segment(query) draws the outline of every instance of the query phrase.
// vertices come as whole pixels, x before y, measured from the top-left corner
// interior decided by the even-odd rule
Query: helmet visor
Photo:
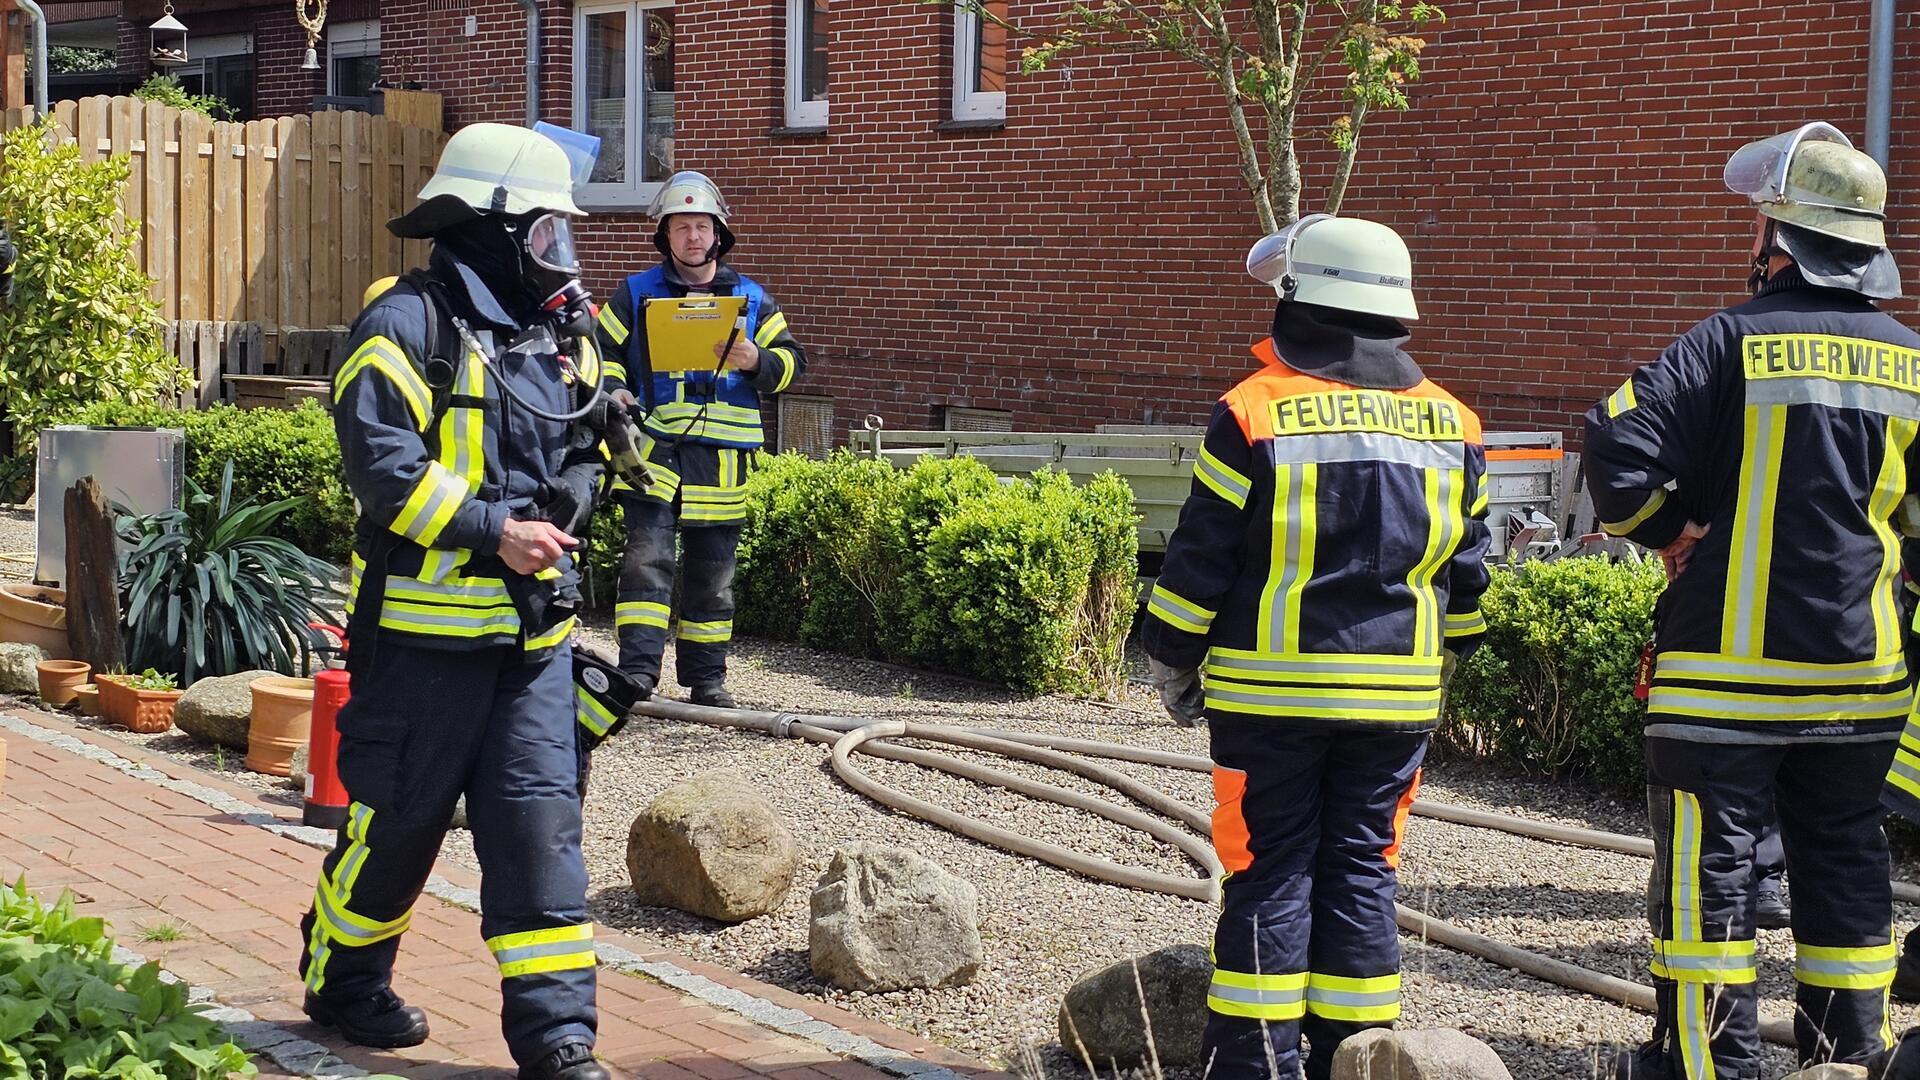
[[[528,230],[526,244],[527,252],[537,265],[559,273],[577,275],[581,270],[568,217],[558,214],[546,214],[535,219]]]
[[[1796,130],[1746,144],[1729,157],[1722,177],[1729,190],[1757,202],[1772,203],[1785,201],[1788,169],[1797,148],[1804,141],[1828,141],[1851,148],[1852,144],[1842,132],[1828,124],[1814,121]]]
[[[1268,285],[1278,287],[1284,278],[1291,273],[1291,250],[1294,242],[1309,226],[1331,216],[1324,214],[1314,214],[1301,219],[1290,225],[1257,241],[1249,251],[1246,262],[1247,272],[1256,280]]]

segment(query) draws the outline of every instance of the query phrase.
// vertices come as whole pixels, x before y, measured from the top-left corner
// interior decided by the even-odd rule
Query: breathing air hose
[[[1221,867],[1210,843],[1210,815],[1130,776],[1070,754],[1209,774],[1213,766],[1208,758],[1094,740],[976,727],[699,706],[658,697],[634,706],[639,715],[801,739],[830,747],[832,769],[846,785],[877,803],[986,844],[1114,885],[1205,901],[1217,900]],[[852,760],[856,753],[912,764],[1087,812],[1142,832],[1180,852],[1199,867],[1206,877],[1183,877],[1129,867],[1026,836],[899,791],[861,772]],[[1402,929],[1435,943],[1545,981],[1651,1013],[1655,1007],[1654,989],[1498,941],[1396,903],[1396,921]],[[1418,799],[1412,809],[1416,815],[1570,846],[1651,858],[1652,842],[1645,838],[1538,821]],[[941,753],[879,742],[902,738],[995,754],[1069,772],[1114,790],[1162,816],[1157,818],[1095,797]],[[1791,1021],[1762,1020],[1759,1034],[1769,1042],[1790,1047],[1796,1045]],[[1897,900],[1920,903],[1920,886],[1893,881]],[[1180,822],[1194,832],[1167,824],[1165,817]]]

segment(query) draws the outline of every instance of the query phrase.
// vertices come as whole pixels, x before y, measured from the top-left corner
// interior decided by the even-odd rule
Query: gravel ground
[[[0,506],[0,580],[30,580],[33,575],[33,554],[36,549],[35,519],[32,507]]]
[[[990,1061],[1061,1077],[1081,1071],[1058,1046],[1053,1029],[1059,998],[1079,973],[1171,943],[1207,941],[1214,916],[1209,904],[1124,890],[1000,852],[882,809],[844,788],[831,773],[824,746],[640,718],[597,754],[586,814],[587,853],[595,918],[661,940],[669,947],[924,1035]],[[1644,859],[1565,847],[1422,819],[1410,830],[1402,876],[1403,901],[1482,934],[1631,979],[1645,979]],[[870,838],[917,850],[977,885],[986,960],[972,986],[863,996],[815,983],[807,963],[807,896],[837,845]],[[963,680],[772,643],[736,642],[732,688],[744,706],[1009,727],[1205,754],[1204,733],[1176,729],[1162,719],[1150,691],[1135,686],[1116,704],[1022,697]],[[626,830],[636,812],[668,785],[722,767],[746,775],[796,828],[804,862],[780,910],[735,927],[633,902],[624,864]],[[1645,1016],[1405,937],[1405,1026],[1456,1026],[1491,1042],[1520,1080],[1604,1076],[1614,1050],[1646,1037]],[[880,781],[1020,831],[1131,865],[1177,875],[1194,871],[1178,852],[1086,815],[905,765],[862,757],[861,768]],[[1438,762],[1429,770],[1423,795],[1439,800],[1627,833],[1644,831],[1642,808],[1569,784],[1519,778],[1460,762]],[[177,732],[149,737],[101,729],[298,802],[280,781],[244,772],[237,753],[214,754]],[[1761,933],[1763,1009],[1768,1016],[1790,1016],[1792,942],[1785,931]],[[1203,775],[1145,766],[1116,766],[1195,806],[1209,806],[1210,785]],[[1105,789],[1033,766],[980,757],[1001,768],[1113,798]],[[445,849],[450,858],[475,864],[468,835],[456,831]],[[1920,1021],[1910,1009],[1896,1008],[1895,1028]],[[612,644],[604,623],[586,632],[600,645]],[[1770,1071],[1784,1074],[1788,1055],[1775,1051]],[[1920,877],[1912,858],[1902,859],[1901,877]],[[1920,913],[1903,909],[1896,915],[1903,931]],[[1194,1080],[1196,1073],[1169,1070],[1169,1080]]]

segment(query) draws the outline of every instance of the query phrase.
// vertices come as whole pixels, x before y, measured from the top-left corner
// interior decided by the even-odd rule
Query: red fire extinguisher
[[[349,797],[339,777],[337,760],[339,741],[336,722],[340,710],[350,697],[350,675],[343,667],[347,641],[344,629],[316,622],[311,627],[339,643],[318,649],[327,659],[327,666],[316,674],[303,813],[304,825],[338,830],[347,823]]]

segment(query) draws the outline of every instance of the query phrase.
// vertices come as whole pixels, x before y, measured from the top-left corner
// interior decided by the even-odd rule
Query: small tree
[[[232,106],[219,96],[211,94],[192,94],[170,74],[156,73],[134,90],[132,96],[139,99],[201,114],[215,120],[231,120],[235,114]]]
[[[1097,45],[1170,53],[1197,65],[1222,92],[1239,154],[1239,166],[1261,227],[1269,233],[1300,217],[1301,180],[1296,141],[1302,106],[1318,88],[1329,59],[1343,67],[1346,111],[1323,132],[1339,154],[1323,207],[1337,213],[1348,188],[1364,124],[1375,109],[1406,110],[1405,84],[1420,77],[1419,58],[1426,45],[1418,30],[1445,17],[1440,9],[1421,0],[1179,0],[1072,0],[1051,29],[1023,27],[1005,16],[1008,4],[981,0],[915,0],[922,4],[958,4],[1031,43],[1023,47],[1021,68],[1028,73],[1044,70],[1067,53]],[[1249,114],[1249,103],[1264,116],[1264,148]]]
[[[31,450],[39,427],[51,417],[99,400],[150,400],[183,373],[163,347],[163,326],[150,281],[134,262],[132,234],[121,219],[120,194],[130,172],[124,156],[87,163],[76,144],[56,141],[51,120],[7,132],[0,144],[0,217],[18,250],[11,301],[0,304],[0,416],[12,428],[14,448],[24,456]],[[0,466],[0,478],[18,485],[18,458],[10,471]]]

